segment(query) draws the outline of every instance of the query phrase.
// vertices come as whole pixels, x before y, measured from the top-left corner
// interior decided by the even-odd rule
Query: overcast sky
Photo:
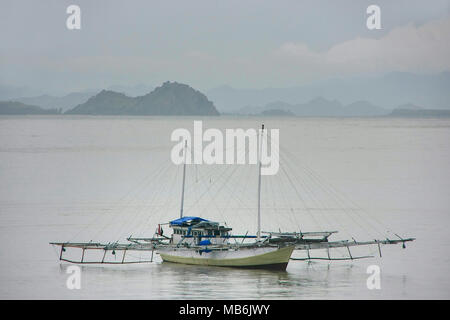
[[[167,80],[183,82],[204,90],[225,84],[240,88],[284,87],[300,85],[318,79],[359,75],[373,75],[394,71],[405,71],[419,73],[435,73],[450,70],[450,0],[417,1],[409,0],[361,0],[321,1],[281,0],[265,1],[227,0],[151,1],[71,0],[11,1],[1,0],[0,8],[0,84],[35,87],[50,93],[105,87],[116,84],[129,85],[144,84],[156,86]],[[381,30],[368,30],[366,26],[366,9],[371,3],[381,6]],[[81,7],[81,30],[67,30],[66,25],[66,9],[72,3]]]

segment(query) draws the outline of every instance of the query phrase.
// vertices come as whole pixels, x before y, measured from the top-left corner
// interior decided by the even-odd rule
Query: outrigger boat
[[[264,124],[260,132],[258,190],[257,235],[232,235],[232,228],[200,217],[183,215],[186,168],[187,143],[185,143],[182,187],[181,198],[180,217],[165,224],[159,224],[154,236],[150,238],[127,237],[128,243],[60,242],[53,242],[49,244],[60,247],[59,260],[72,263],[83,264],[121,264],[153,262],[155,251],[161,258],[165,262],[207,266],[273,269],[278,270],[285,270],[290,260],[350,260],[373,257],[371,256],[353,256],[350,247],[359,246],[377,245],[380,257],[382,256],[381,245],[402,244],[405,248],[405,243],[416,239],[410,238],[404,239],[397,235],[398,239],[386,239],[367,241],[346,240],[334,241],[329,241],[329,237],[338,231],[301,232],[267,232],[261,231],[261,152],[264,129]],[[332,248],[346,248],[348,252],[348,257],[338,258],[329,256]],[[127,252],[150,253],[149,259],[127,260]],[[72,258],[66,257],[66,249],[75,248],[81,249],[81,258]],[[310,250],[325,249],[328,257],[311,257]],[[291,257],[294,250],[307,252],[307,258],[295,258]],[[97,251],[102,253],[97,259],[86,259],[86,252]],[[168,225],[173,231],[170,237],[163,234],[161,225]],[[114,261],[109,258],[108,251],[114,256]],[[117,252],[122,252],[120,257]],[[236,241],[241,238],[241,242]]]
[[[233,238],[252,238],[247,236],[233,235],[229,233],[232,229],[228,227],[222,226],[217,223],[197,217],[183,217],[179,219],[171,221],[169,225],[173,230],[173,235],[168,245],[158,247],[158,251],[163,261],[188,264],[219,266],[251,268],[260,268],[285,270],[294,249],[293,244],[270,244],[259,241],[249,244],[230,244],[229,240]]]

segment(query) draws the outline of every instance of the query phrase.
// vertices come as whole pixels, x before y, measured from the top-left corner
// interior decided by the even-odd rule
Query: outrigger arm
[[[268,234],[271,243],[289,243],[295,245],[295,250],[302,250],[307,251],[308,257],[306,258],[290,258],[293,260],[351,260],[374,257],[372,256],[359,256],[355,257],[351,255],[350,247],[357,246],[378,245],[379,256],[382,257],[381,249],[381,245],[393,245],[401,243],[403,248],[406,247],[405,243],[414,241],[416,238],[401,238],[400,236],[396,235],[400,239],[385,239],[383,240],[377,239],[370,241],[343,240],[337,241],[329,241],[327,238],[338,231],[325,231],[323,232],[300,232],[298,233],[294,232],[290,233],[276,232],[262,232]],[[331,258],[329,252],[329,248],[343,248],[346,247],[350,256],[347,258]],[[318,249],[327,249],[327,258],[319,257],[310,257],[310,250],[316,250]],[[320,237],[318,238],[304,238],[309,236],[310,237]]]

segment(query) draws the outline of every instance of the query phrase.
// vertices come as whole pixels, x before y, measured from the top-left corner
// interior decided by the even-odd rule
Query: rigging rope
[[[137,185],[133,187],[123,196],[116,202],[114,206],[121,204],[122,202],[126,202],[129,200],[125,200],[132,195],[137,189],[139,193],[142,188],[141,185],[148,185],[149,181],[151,181],[152,177],[160,173],[160,168],[168,163],[164,162],[159,166],[157,167],[155,171],[150,173],[140,181]],[[101,214],[97,214],[87,225],[86,227],[80,229],[71,237],[69,241],[72,241],[79,236],[82,232],[86,232],[94,226],[98,226],[98,222],[102,219],[102,221],[109,212],[105,210]],[[94,237],[90,238],[93,239]]]

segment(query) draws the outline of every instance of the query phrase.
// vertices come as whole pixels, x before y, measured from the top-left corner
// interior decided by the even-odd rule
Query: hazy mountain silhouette
[[[247,115],[263,114],[269,110],[280,110],[297,116],[312,117],[354,117],[377,116],[386,115],[390,111],[377,106],[376,106],[366,101],[359,101],[346,105],[342,105],[338,100],[329,100],[322,97],[317,97],[306,103],[300,104],[291,104],[280,101],[269,103],[262,107],[256,107],[252,106],[241,108],[237,113]]]
[[[219,115],[219,114],[212,102],[208,100],[205,95],[187,85],[174,82],[165,82],[164,84],[146,95],[135,97],[130,97],[118,92],[104,90],[92,97],[87,101],[66,112],[68,114],[110,115]]]
[[[392,111],[389,115],[391,117],[415,118],[435,118],[450,117],[450,110],[440,109],[399,109],[397,108]]]
[[[25,87],[21,88],[2,86],[4,87],[0,87],[0,98],[2,95],[2,88],[4,98],[0,100],[9,100],[16,101],[31,105],[38,106],[45,109],[60,108],[64,111],[71,109],[78,105],[86,102],[91,97],[101,91],[100,89],[91,89],[81,92],[74,92],[61,96],[57,96],[46,94],[34,96],[29,95],[32,91]],[[149,86],[140,84],[142,85],[131,86],[121,85],[113,85],[107,88],[108,91],[113,91],[127,95],[132,97],[141,96],[153,90],[153,88]]]
[[[79,105],[72,109],[67,111],[66,114],[76,114],[99,115],[103,114],[106,115],[115,115],[126,114],[128,109],[134,104],[133,98],[127,96],[122,93],[114,92],[115,91],[102,90],[101,92],[94,96],[90,98],[84,103]]]
[[[404,104],[399,106],[395,109],[393,110],[419,110],[424,109],[421,107],[411,103],[406,103],[408,104]]]
[[[388,109],[393,109],[397,106],[412,101],[417,104],[427,106],[427,108],[450,109],[450,72],[427,75],[421,75],[409,73],[393,72],[382,76],[374,77],[358,77],[324,80],[302,86],[286,88],[246,89],[236,89],[229,86],[223,86],[209,90],[207,94],[221,112],[235,112],[245,106],[262,106],[274,101],[283,101],[290,104],[304,103],[317,97],[321,97],[331,100],[335,99],[345,104],[349,104],[355,101],[366,101],[372,104]]]
[[[445,117],[450,117],[450,110],[442,109],[426,109],[419,106],[411,103],[407,103],[399,106],[392,111],[388,116],[394,117],[421,118],[434,117],[438,118]]]
[[[48,114],[60,114],[62,110],[54,109],[43,109],[37,106],[29,105],[14,101],[0,101],[0,114],[5,115],[25,115]]]
[[[108,87],[107,90],[122,93],[128,96],[133,97],[142,96],[154,90],[154,87],[142,84],[138,84],[140,85],[131,86],[123,85],[113,85]]]
[[[47,94],[33,97],[25,97],[14,99],[16,101],[24,103],[41,107],[45,109],[60,108],[65,111],[85,102],[92,96],[96,93],[94,92],[74,92],[60,97],[48,95]]]
[[[270,109],[268,110],[263,111],[259,114],[262,116],[277,116],[275,117],[283,116],[281,117],[295,116],[295,114],[291,112],[286,110],[276,109]]]

